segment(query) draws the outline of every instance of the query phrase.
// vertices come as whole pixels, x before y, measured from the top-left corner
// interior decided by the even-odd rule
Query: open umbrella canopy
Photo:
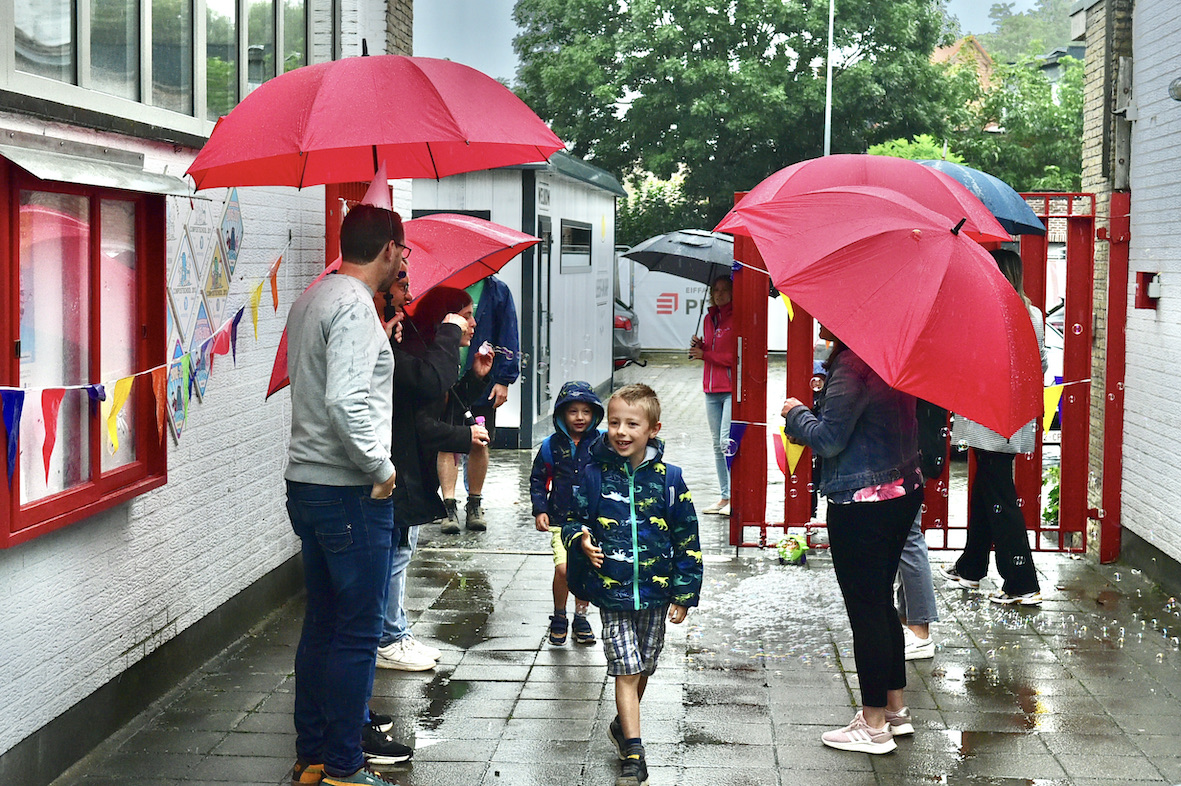
[[[729,276],[733,262],[733,238],[723,233],[692,229],[686,229],[659,235],[644,241],[620,256],[638,261],[651,271],[667,273],[707,285],[718,277]]]
[[[528,248],[540,242],[539,238],[484,219],[458,214],[439,213],[404,222],[406,244],[412,251],[408,266],[413,293],[417,296],[438,285],[464,288],[498,271],[510,260]]]
[[[755,186],[740,202],[740,206],[752,206],[775,198],[827,188],[846,186],[870,186],[893,190],[950,219],[952,226],[964,217],[963,231],[974,240],[1009,241],[1010,235],[981,202],[966,188],[952,178],[912,161],[895,157],[860,154],[839,154],[800,162],[774,173]],[[732,232],[731,226],[741,226],[741,222],[730,223],[726,217],[716,229]]]
[[[301,187],[320,184],[370,181],[383,161],[391,178],[439,178],[454,174],[516,164],[545,161],[565,144],[513,93],[491,77],[460,63],[429,58],[384,55],[348,58],[299,68],[263,83],[217,123],[211,137],[188,170],[198,189],[225,186],[278,185]]]
[[[986,206],[1006,230],[1013,234],[1025,234],[1044,235],[1046,230],[1044,225],[1020,194],[1002,180],[988,173],[963,165],[941,160],[922,160],[920,164],[945,174],[962,184]]]
[[[844,187],[788,196],[755,205],[740,204],[727,221],[739,221],[758,247],[775,285],[819,320],[872,367],[891,386],[961,414],[1009,436],[1042,411],[1041,368],[1035,334],[1025,305],[980,244],[953,230],[955,222],[891,190],[867,187]]]

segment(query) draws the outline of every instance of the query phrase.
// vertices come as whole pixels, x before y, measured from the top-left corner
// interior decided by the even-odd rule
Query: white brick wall
[[[263,278],[292,231],[295,240],[279,271],[280,311],[273,313],[268,286],[264,288],[256,343],[248,314],[240,324],[237,368],[229,356],[217,358],[203,403],[194,397],[180,444],[169,438],[169,481],[164,487],[97,516],[0,553],[0,662],[6,665],[0,687],[0,753],[7,750],[295,554],[299,548],[285,514],[283,479],[290,420],[287,393],[263,400],[287,308],[323,265],[323,188],[298,191],[291,189],[240,189],[244,227],[243,243],[228,302],[229,310],[248,302],[250,288]],[[148,169],[182,173],[193,155],[64,127],[51,129],[52,134],[131,148],[146,154]],[[212,192],[217,216],[225,192]]]
[[[1181,237],[1175,220],[1181,213],[1181,103],[1168,98],[1168,83],[1179,75],[1176,41],[1181,40],[1181,5],[1174,0],[1137,0],[1133,18],[1134,64],[1134,97],[1137,113],[1132,136],[1131,291],[1128,314],[1126,396],[1122,524],[1173,558],[1181,561],[1181,398],[1177,395],[1181,387]],[[1133,309],[1135,271],[1162,272],[1162,296],[1156,310]]]

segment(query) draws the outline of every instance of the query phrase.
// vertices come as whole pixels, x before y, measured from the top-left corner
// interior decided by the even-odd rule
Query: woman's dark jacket
[[[899,480],[918,472],[919,462],[917,442],[916,398],[890,387],[853,351],[845,349],[834,358],[830,368],[819,413],[815,416],[806,406],[797,406],[787,413],[785,428],[787,435],[806,445],[823,458],[819,489],[826,496]]]
[[[451,390],[479,389],[484,382],[472,372],[457,382],[459,366],[459,345],[463,330],[456,325],[444,324],[438,328],[434,341],[428,346],[408,324],[402,343],[392,342],[394,353],[393,437],[391,451],[397,475],[393,496],[395,522],[402,527],[421,525],[446,516],[446,510],[438,494],[439,482],[435,455],[440,452],[468,453],[471,445],[470,427],[444,418]]]

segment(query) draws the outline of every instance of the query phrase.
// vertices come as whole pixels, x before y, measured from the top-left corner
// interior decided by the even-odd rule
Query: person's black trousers
[[[1014,455],[972,448],[976,466],[970,497],[967,538],[964,551],[956,562],[956,571],[962,578],[979,581],[988,573],[989,550],[995,548],[997,569],[1003,580],[1002,590],[1012,596],[1040,591],[1023,516],[1018,504],[1014,478]]]
[[[863,706],[886,707],[887,691],[903,689],[906,684],[903,631],[893,601],[893,584],[903,547],[922,501],[922,490],[905,496],[885,501],[828,505],[828,529],[830,548],[837,579],[842,592],[854,639],[854,650]]]

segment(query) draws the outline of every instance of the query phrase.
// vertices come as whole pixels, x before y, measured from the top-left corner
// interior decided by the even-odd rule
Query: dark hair
[[[1023,263],[1021,257],[1014,251],[1002,248],[993,250],[990,252],[1000,271],[1014,288],[1023,301],[1029,302],[1024,292],[1023,279]]]
[[[411,320],[415,328],[425,343],[430,344],[433,340],[438,328],[447,314],[459,312],[472,303],[472,299],[466,291],[449,287],[438,286],[429,290],[421,297],[416,300]]]
[[[385,245],[392,240],[399,245],[404,245],[405,237],[401,219],[398,213],[369,205],[359,204],[351,209],[342,222],[340,236],[341,255],[343,260],[355,264],[365,265],[375,259]]]

